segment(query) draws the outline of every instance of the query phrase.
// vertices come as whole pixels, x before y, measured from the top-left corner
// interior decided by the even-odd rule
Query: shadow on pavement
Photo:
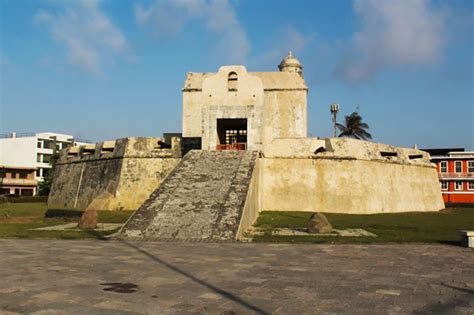
[[[173,271],[180,274],[197,283],[211,290],[227,299],[232,301],[252,311],[256,312],[260,314],[270,314],[262,309],[247,302],[241,298],[229,292],[219,288],[198,278],[187,272],[167,262],[156,256],[137,246],[122,239],[118,240],[130,248],[132,248]]]
[[[473,310],[470,301],[474,296],[474,290],[468,288],[455,286],[443,283],[439,285],[462,292],[460,296],[459,295],[455,297],[445,301],[440,301],[437,303],[428,304],[421,309],[414,312],[414,314],[471,314],[472,310]]]
[[[453,246],[462,247],[461,241],[447,241],[441,240],[436,242],[439,244],[448,245]]]

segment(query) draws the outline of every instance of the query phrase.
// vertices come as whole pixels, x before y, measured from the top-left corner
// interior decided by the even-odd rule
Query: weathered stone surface
[[[314,213],[309,219],[307,223],[307,231],[310,233],[316,233],[327,234],[332,232],[333,230],[332,226],[329,222],[324,214],[320,213]]]
[[[202,150],[214,150],[219,141],[216,131],[216,120],[222,118],[234,118],[247,119],[247,147],[251,150],[261,150],[275,138],[286,137],[305,137],[307,133],[307,87],[303,77],[297,72],[280,71],[272,72],[248,72],[244,66],[223,66],[215,73],[188,73],[183,89],[183,137],[197,137],[202,138]],[[231,73],[236,74],[238,83],[235,91],[229,91],[228,78]]]
[[[292,138],[290,139],[276,139],[264,150],[265,158],[261,159],[262,173],[261,185],[262,204],[261,211],[296,211],[363,214],[429,211],[438,211],[444,208],[436,167],[431,163],[429,154],[420,150],[396,147],[384,144],[345,138],[320,139],[316,138]],[[315,154],[316,149],[324,147],[326,151]],[[381,155],[387,152],[392,156]]]
[[[136,210],[149,196],[177,164],[181,159],[181,147],[179,139],[175,138],[171,149],[162,149],[158,143],[161,138],[139,138],[125,138],[114,141],[107,141],[80,147],[75,147],[63,150],[53,173],[54,179],[48,201],[49,208],[54,209],[74,208],[79,209],[104,210]]]
[[[204,240],[235,240],[247,194],[248,189],[256,159],[258,153],[249,151],[190,151],[160,186],[150,197],[134,214],[120,232],[119,237],[137,239],[153,239]]]
[[[88,210],[83,213],[81,217],[77,226],[81,229],[94,229],[97,227],[98,217],[97,212],[93,210]]]

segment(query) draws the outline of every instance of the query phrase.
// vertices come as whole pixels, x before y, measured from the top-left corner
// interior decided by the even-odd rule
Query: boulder
[[[86,210],[82,215],[80,219],[78,224],[78,228],[83,229],[94,229],[97,227],[98,217],[97,212],[93,210]]]
[[[320,213],[314,213],[309,219],[307,223],[307,232],[310,233],[327,234],[331,233],[333,229],[332,226],[329,222],[324,214]]]

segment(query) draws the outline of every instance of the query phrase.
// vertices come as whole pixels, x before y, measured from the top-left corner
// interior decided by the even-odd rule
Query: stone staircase
[[[118,238],[149,240],[215,241],[231,241],[236,239],[237,233],[254,167],[257,159],[257,152],[247,151],[199,151],[191,150],[164,181],[150,196],[131,217],[118,234]]]

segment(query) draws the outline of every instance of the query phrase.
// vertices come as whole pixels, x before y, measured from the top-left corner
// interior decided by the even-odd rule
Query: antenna
[[[330,106],[330,110],[332,115],[333,125],[333,134],[335,138],[336,136],[337,130],[336,128],[337,114],[339,110],[339,104],[335,103],[332,103]]]

